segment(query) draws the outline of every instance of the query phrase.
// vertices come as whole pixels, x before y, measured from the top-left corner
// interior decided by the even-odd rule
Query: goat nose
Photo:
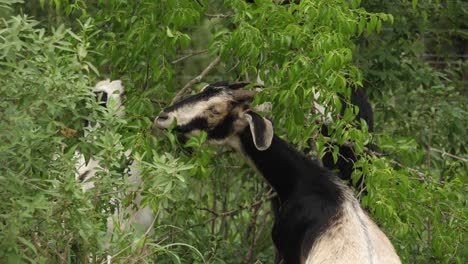
[[[168,119],[169,117],[169,115],[165,112],[163,112],[157,117],[158,121],[164,121]]]

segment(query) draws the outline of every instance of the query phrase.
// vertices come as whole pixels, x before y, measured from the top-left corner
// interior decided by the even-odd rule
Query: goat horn
[[[231,92],[233,97],[236,101],[244,101],[253,100],[253,99],[257,93],[258,92],[247,90],[234,90]]]

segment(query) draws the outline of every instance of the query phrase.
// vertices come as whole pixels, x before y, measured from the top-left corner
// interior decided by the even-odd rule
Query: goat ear
[[[249,124],[250,129],[254,143],[255,147],[260,151],[264,151],[270,147],[274,135],[272,122],[254,112],[248,110],[245,114],[247,120]]]

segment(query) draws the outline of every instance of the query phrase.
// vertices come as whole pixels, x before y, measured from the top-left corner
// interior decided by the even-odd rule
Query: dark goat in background
[[[324,166],[332,170],[336,170],[341,179],[348,181],[350,186],[353,186],[351,182],[351,177],[354,170],[354,164],[360,157],[355,154],[354,147],[351,145],[338,145],[339,149],[338,158],[336,164],[334,161],[332,152],[328,151],[321,159]],[[349,107],[358,107],[358,112],[355,119],[358,123],[362,119],[367,123],[368,131],[373,133],[374,129],[374,116],[372,108],[363,90],[358,88],[352,88],[349,105],[343,97],[344,96],[339,95],[342,106],[341,115],[344,115],[345,110]],[[364,193],[365,187],[364,177],[362,177],[355,183],[354,187],[360,191],[362,190]],[[327,125],[323,123],[321,133],[325,136],[330,136]],[[372,150],[376,150],[376,146],[372,144],[369,144],[365,146]]]

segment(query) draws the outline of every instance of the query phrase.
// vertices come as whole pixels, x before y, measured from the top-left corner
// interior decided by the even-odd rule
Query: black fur
[[[369,133],[370,132],[374,132],[374,116],[372,106],[371,106],[365,93],[362,89],[353,89],[352,91],[350,101],[351,99],[351,104],[358,107],[359,109],[358,115],[356,117],[357,120],[363,119],[367,124]],[[342,114],[344,114],[344,109],[343,107]],[[343,101],[342,99],[342,103],[343,105]],[[358,127],[360,127],[359,124]]]
[[[266,145],[266,138],[264,137],[266,129],[266,126],[264,121],[262,117],[254,112],[250,111],[248,111],[248,112],[252,119],[253,124],[254,124],[255,138],[255,142],[257,142],[257,144],[262,146]]]
[[[274,135],[271,146],[266,151],[260,151],[255,148],[250,130],[246,128],[240,136],[244,153],[251,159],[258,169],[279,195],[280,209],[275,220],[272,235],[275,244],[284,263],[300,263],[301,258],[306,257],[309,250],[322,232],[331,224],[331,220],[337,215],[342,198],[342,190],[335,182],[331,173],[290,146],[283,140]]]
[[[95,92],[96,100],[97,101],[99,102],[99,105],[105,107],[103,108],[107,108],[108,94],[106,92],[102,91],[98,92]]]
[[[208,122],[206,118],[202,117],[196,117],[188,123],[184,125],[175,127],[175,131],[176,131],[180,133],[187,133],[196,130],[206,130],[208,127]]]
[[[208,139],[218,140],[219,139],[224,139],[228,137],[228,135],[232,134],[233,130],[233,123],[235,119],[233,115],[232,114],[228,114],[222,122],[217,126],[213,129],[208,131]]]
[[[324,166],[332,170],[336,170],[341,179],[351,182],[351,177],[354,170],[354,164],[359,158],[355,153],[353,147],[342,145],[339,148],[339,153],[337,162],[335,165],[332,153],[327,151],[321,160]],[[374,132],[374,118],[372,108],[363,90],[361,89],[353,89],[350,100],[351,102],[351,106],[356,106],[360,109],[356,117],[357,122],[362,118],[367,124],[369,132]],[[354,187],[360,190],[365,187],[362,176],[354,186]],[[348,105],[341,95],[340,99],[342,106],[341,114],[343,115]],[[326,125],[323,124],[321,132],[323,136],[330,136]],[[373,149],[374,145],[367,145],[366,147]],[[360,122],[355,125],[360,128]]]
[[[107,112],[107,108],[108,96],[107,92],[101,91],[96,91],[95,93],[94,91],[96,102],[98,102],[100,106],[102,106]],[[87,127],[91,125],[91,123],[89,120],[85,120],[84,123],[84,127]]]
[[[205,101],[209,100],[211,97],[221,92],[223,90],[218,88],[220,87],[215,87],[212,85],[210,85],[201,93],[196,94],[189,97],[181,100],[168,107],[163,111],[168,112],[174,111],[188,104],[195,103],[193,102]]]

